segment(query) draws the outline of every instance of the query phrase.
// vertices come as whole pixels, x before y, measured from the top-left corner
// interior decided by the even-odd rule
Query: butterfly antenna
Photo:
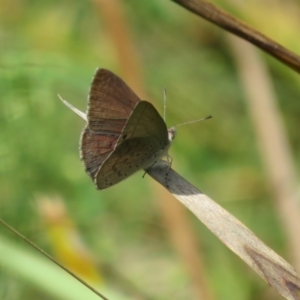
[[[75,107],[65,100],[58,94],[58,96],[63,103],[74,112],[85,121],[87,122],[87,118],[85,113],[82,112]]]
[[[208,116],[204,118],[194,120],[186,122],[173,126],[175,128],[185,125],[194,123],[206,120],[212,118],[211,114],[210,116]]]
[[[164,121],[166,121],[166,100],[167,102],[166,93],[166,88],[164,87],[163,91],[164,105],[164,116],[163,114],[164,118]]]

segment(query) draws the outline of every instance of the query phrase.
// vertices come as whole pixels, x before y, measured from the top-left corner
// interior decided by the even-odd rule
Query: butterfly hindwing
[[[109,155],[100,168],[97,174],[96,185],[101,189],[108,187],[115,184],[128,177],[140,169],[146,169],[157,162],[165,152],[169,144],[167,129],[165,123],[152,104],[145,101],[140,101],[137,105],[130,116],[118,141],[115,150]]]
[[[162,147],[156,138],[150,137],[142,137],[140,138],[136,138],[130,139],[125,141],[115,149],[103,164],[97,174],[96,181],[97,186],[100,190],[111,186],[121,181],[130,176],[137,171],[141,169],[146,169],[152,165],[158,160],[160,159],[157,155]]]
[[[82,133],[81,138],[81,145],[81,152],[80,150],[81,159],[85,166],[86,171],[90,177],[94,180],[95,176],[103,162],[105,161],[115,147],[119,136],[104,135],[90,130],[89,127],[85,127]]]
[[[168,133],[166,125],[164,121],[155,108],[152,104],[146,101],[140,101],[136,106],[132,112],[121,134],[117,146],[127,139],[151,136],[159,141],[162,146],[168,143]]]

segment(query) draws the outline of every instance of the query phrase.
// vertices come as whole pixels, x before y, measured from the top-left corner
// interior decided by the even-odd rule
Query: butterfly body
[[[141,169],[146,169],[162,160],[163,157],[168,155],[168,150],[175,133],[174,129],[168,130],[164,121],[152,104],[146,101],[141,101],[135,94],[118,76],[107,70],[103,69],[99,69],[96,73],[91,85],[87,115],[87,124],[82,133],[80,145],[81,158],[85,166],[87,172],[96,184],[97,188],[102,189],[109,187],[121,181]]]

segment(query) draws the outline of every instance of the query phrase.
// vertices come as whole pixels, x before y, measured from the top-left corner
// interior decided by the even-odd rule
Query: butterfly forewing
[[[135,106],[140,100],[136,94],[130,89],[124,81],[110,71],[103,69],[98,69],[94,77],[91,86],[89,96],[89,102],[87,114],[88,122],[88,126],[94,131],[103,132],[107,134],[120,134],[125,126],[126,122]]]
[[[103,189],[115,184],[128,177],[140,169],[145,169],[156,163],[167,149],[169,144],[167,128],[163,120],[151,103],[145,101],[141,101],[137,105],[130,116],[118,141],[115,150],[109,155],[100,168],[97,174],[96,184],[99,189]]]

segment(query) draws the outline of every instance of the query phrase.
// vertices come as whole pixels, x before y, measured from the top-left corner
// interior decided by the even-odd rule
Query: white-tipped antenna
[[[212,118],[212,116],[210,115],[204,118],[194,120],[186,122],[173,126],[173,128],[175,128],[185,125],[194,123],[206,120]]]
[[[87,122],[87,118],[86,114],[82,112],[69,103],[65,100],[58,94],[58,96],[63,103],[74,112],[85,121]]]
[[[164,105],[164,114],[163,117],[165,118],[163,118],[166,123],[166,89],[164,86],[163,91]]]

